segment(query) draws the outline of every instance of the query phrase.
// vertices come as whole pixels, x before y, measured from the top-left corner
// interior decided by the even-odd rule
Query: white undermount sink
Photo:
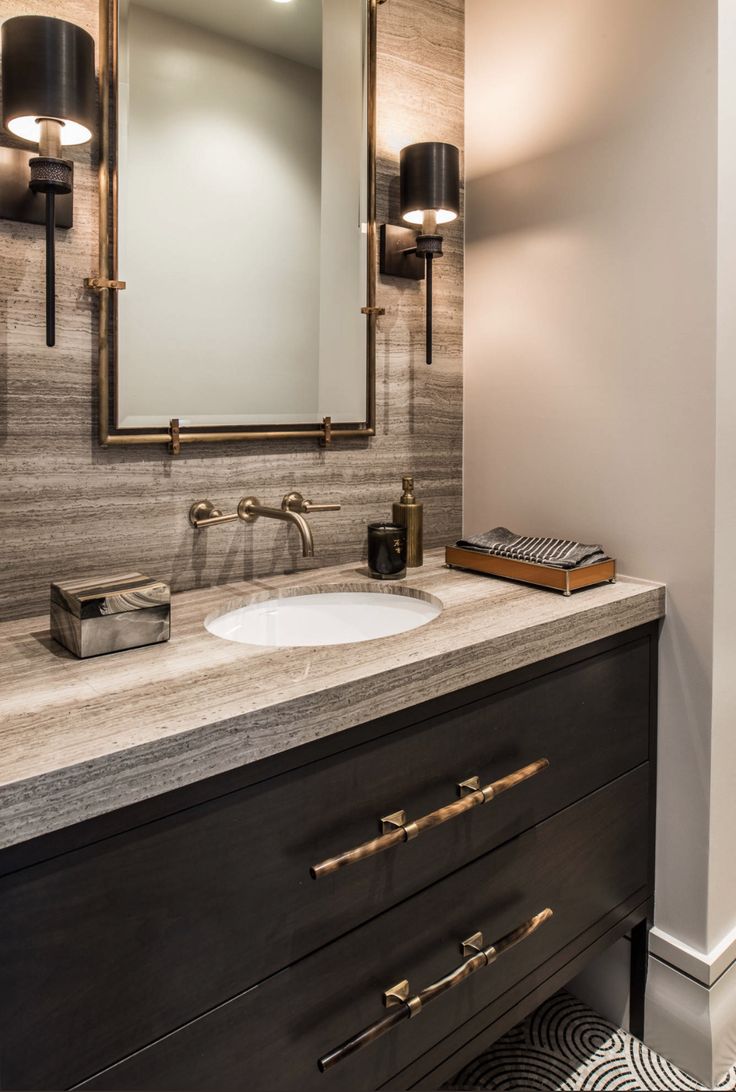
[[[205,626],[210,633],[225,640],[259,646],[287,647],[335,645],[366,641],[396,635],[425,625],[440,614],[443,605],[435,597],[411,588],[401,587],[371,589],[362,584],[358,591],[354,588],[308,589],[290,589],[278,596],[250,602],[206,619]]]

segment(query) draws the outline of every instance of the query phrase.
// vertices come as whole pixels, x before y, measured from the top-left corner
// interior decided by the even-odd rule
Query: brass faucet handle
[[[328,503],[324,504],[316,504],[310,501],[305,501],[303,510],[306,514],[318,512],[326,512],[341,511],[341,505]]]
[[[290,511],[305,514],[320,512],[338,511],[342,508],[340,504],[316,504],[311,501],[305,499],[301,493],[297,491],[292,491],[283,497],[281,506],[284,511]]]
[[[238,518],[236,513],[229,513],[225,514],[208,500],[203,500],[192,505],[189,512],[189,522],[195,528],[202,528],[228,522],[232,522]]]

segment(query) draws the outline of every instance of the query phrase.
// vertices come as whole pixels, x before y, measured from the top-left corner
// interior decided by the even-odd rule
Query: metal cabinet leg
[[[650,924],[649,919],[644,919],[631,930],[630,983],[630,1017],[629,1022],[631,1034],[642,1041],[644,1034],[644,1014],[646,986],[648,963],[648,944]]]

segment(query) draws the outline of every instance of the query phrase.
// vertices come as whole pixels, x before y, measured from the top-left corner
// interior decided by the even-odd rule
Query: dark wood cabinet
[[[534,669],[418,707],[415,723],[408,714],[340,734],[331,752],[301,747],[292,768],[264,765],[257,780],[213,779],[205,800],[200,787],[171,794],[156,814],[134,806],[116,825],[93,819],[50,843],[53,853],[29,845],[26,864],[15,849],[0,884],[0,1088],[251,1089],[376,1088],[436,1057],[439,1043],[448,1040],[448,1056],[476,1035],[487,1013],[487,1042],[496,1032],[496,1005],[504,995],[536,998],[547,977],[553,990],[562,952],[569,963],[596,941],[647,917],[651,905],[656,625],[651,625],[538,665]],[[318,1057],[382,1015],[381,991],[405,977],[417,991],[458,964],[460,940],[481,929],[488,944],[548,905],[555,914],[536,934],[413,1019],[324,1075],[317,1070]],[[477,774],[485,784],[543,756],[550,768],[492,801],[415,839],[316,881],[309,866],[377,835],[377,818],[403,808],[410,820],[455,800],[455,783]]]
[[[136,1088],[158,1090],[215,1088],[340,1089],[374,1089],[478,1011],[604,915],[607,909],[646,889],[647,851],[639,833],[647,826],[648,771],[646,764],[477,860],[216,1010],[83,1086],[96,1089]],[[415,991],[446,974],[461,961],[459,942],[480,930],[489,944],[548,906],[554,916],[532,936],[383,1039],[322,1074],[316,1060],[382,1015],[381,991],[406,977]]]

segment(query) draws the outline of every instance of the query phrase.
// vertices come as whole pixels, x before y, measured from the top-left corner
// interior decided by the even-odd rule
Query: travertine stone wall
[[[378,436],[371,442],[345,442],[326,452],[313,443],[258,443],[197,446],[172,459],[163,448],[100,449],[96,437],[96,305],[82,289],[83,278],[97,269],[97,213],[95,148],[76,150],[75,227],[58,235],[58,330],[56,350],[45,349],[43,325],[43,229],[0,220],[0,619],[47,611],[49,580],[135,568],[170,581],[176,590],[251,578],[304,566],[297,536],[286,525],[262,520],[253,526],[229,525],[194,534],[186,519],[190,503],[205,496],[222,506],[232,506],[246,492],[274,504],[291,487],[314,499],[342,503],[342,512],[311,517],[321,564],[363,557],[366,521],[386,516],[400,491],[401,472],[414,472],[424,502],[427,545],[438,545],[458,537],[461,527],[462,423],[462,220],[446,228],[446,258],[436,266],[435,363],[430,369],[423,362],[423,287],[409,281],[380,283],[377,302],[387,310],[379,324],[377,359]],[[464,0],[388,0],[379,10],[379,220],[396,217],[397,155],[404,144],[429,138],[463,144]],[[74,21],[97,33],[96,0],[2,0],[0,19],[17,14],[49,14]],[[152,166],[152,199],[165,200],[166,177]]]

